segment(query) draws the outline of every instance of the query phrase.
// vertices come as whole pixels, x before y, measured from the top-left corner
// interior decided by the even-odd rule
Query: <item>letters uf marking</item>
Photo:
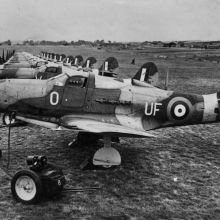
[[[146,101],[145,108],[145,115],[151,116],[151,115],[155,116],[158,111],[159,113],[159,108],[157,107],[162,106],[162,103],[152,103],[150,104],[150,108],[148,108],[149,105]]]

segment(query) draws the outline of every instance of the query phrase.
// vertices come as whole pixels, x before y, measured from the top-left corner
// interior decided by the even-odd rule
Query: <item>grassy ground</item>
[[[9,189],[1,187],[8,186],[10,178],[0,168],[0,219],[77,219],[81,218],[88,219],[106,219],[110,216],[121,216],[122,219],[220,219],[220,148],[219,124],[206,125],[190,126],[175,128],[160,129],[152,132],[158,138],[148,139],[121,138],[121,143],[113,146],[118,149],[122,156],[122,165],[115,170],[101,171],[81,171],[79,167],[80,163],[102,145],[101,141],[98,146],[90,146],[83,148],[68,148],[68,143],[75,137],[77,133],[59,131],[55,133],[50,130],[33,126],[13,128],[11,143],[12,147],[11,164],[10,170],[6,170],[7,157],[6,153],[7,143],[7,128],[1,129],[1,144],[0,149],[3,149],[3,157],[0,161],[0,166],[11,175],[25,166],[25,159],[27,155],[36,154],[46,154],[50,161],[62,166],[66,175],[69,187],[77,187],[100,186],[100,190],[94,192],[73,193],[64,195],[60,198],[52,201],[45,201],[38,205],[25,206],[13,200]],[[169,71],[170,89],[182,92],[203,93],[209,93],[220,89],[220,64],[196,60],[197,56],[219,55],[220,51],[216,50],[154,49],[143,51],[109,51],[78,47],[34,47],[26,46],[15,49],[28,51],[37,54],[40,50],[76,55],[81,54],[85,58],[91,55],[97,58],[100,64],[107,56],[114,56],[119,60],[121,77],[131,77],[144,62],[151,61],[157,63],[160,73],[161,85],[165,77],[165,72]],[[136,57],[136,65],[130,65],[131,59]],[[167,59],[159,58],[160,54],[167,55]]]

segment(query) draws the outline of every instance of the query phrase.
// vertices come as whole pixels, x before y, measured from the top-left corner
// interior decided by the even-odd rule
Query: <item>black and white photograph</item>
[[[52,220],[56,219],[115,220],[189,220],[220,220],[220,15],[220,0],[44,0],[0,0],[0,220]]]

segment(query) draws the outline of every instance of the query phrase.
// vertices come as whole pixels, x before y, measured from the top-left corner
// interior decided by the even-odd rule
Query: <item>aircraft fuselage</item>
[[[87,78],[79,73],[72,76],[64,76],[47,80],[9,79],[0,81],[0,108],[2,112],[6,111],[38,119],[60,123],[64,122],[66,118],[72,115],[82,118],[98,120],[98,121],[121,125],[141,130],[149,130],[167,126],[186,125],[213,122],[219,121],[219,106],[218,101],[220,93],[205,95],[183,94],[162,90],[152,86],[142,87],[129,85],[115,80],[103,77],[97,79],[92,73],[89,73]],[[61,83],[59,78],[64,78]],[[98,80],[102,81],[97,85]],[[112,83],[113,87],[108,85]]]

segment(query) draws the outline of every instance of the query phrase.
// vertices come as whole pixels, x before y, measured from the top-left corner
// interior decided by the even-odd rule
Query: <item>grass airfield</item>
[[[169,128],[150,131],[158,137],[150,139],[121,138],[121,144],[112,144],[121,153],[122,163],[119,168],[112,170],[82,171],[79,167],[85,158],[93,154],[95,150],[102,146],[102,141],[96,146],[90,146],[82,148],[68,148],[68,144],[78,134],[74,132],[54,131],[35,126],[17,127],[11,129],[11,142],[12,152],[10,169],[6,171],[7,157],[7,128],[1,128],[1,143],[0,147],[3,151],[3,157],[0,161],[0,166],[6,173],[0,169],[0,219],[102,219],[106,219],[110,216],[119,216],[123,219],[220,219],[220,147],[219,124],[204,125]],[[108,56],[113,56],[118,59],[120,67],[120,77],[125,78],[132,77],[143,63],[150,61],[156,62],[160,73],[160,84],[163,86],[167,70],[169,74],[169,89],[181,92],[204,94],[212,93],[220,89],[220,63],[215,62],[220,55],[220,50],[206,50],[174,48],[170,49],[162,48],[151,48],[144,50],[98,50],[94,48],[65,46],[13,46],[18,51],[26,51],[36,55],[41,51],[61,53],[68,55],[82,55],[84,59],[93,55],[98,61],[98,67]],[[17,171],[26,167],[25,160],[27,155],[33,154],[46,155],[50,161],[62,166],[68,182],[68,187],[79,187],[98,186],[102,188],[96,191],[64,194],[61,198],[50,201],[44,201],[37,205],[23,205],[14,201],[8,188],[10,178],[7,174],[12,175]],[[137,59],[135,65],[130,64],[133,58]],[[209,57],[207,61],[202,58]]]

